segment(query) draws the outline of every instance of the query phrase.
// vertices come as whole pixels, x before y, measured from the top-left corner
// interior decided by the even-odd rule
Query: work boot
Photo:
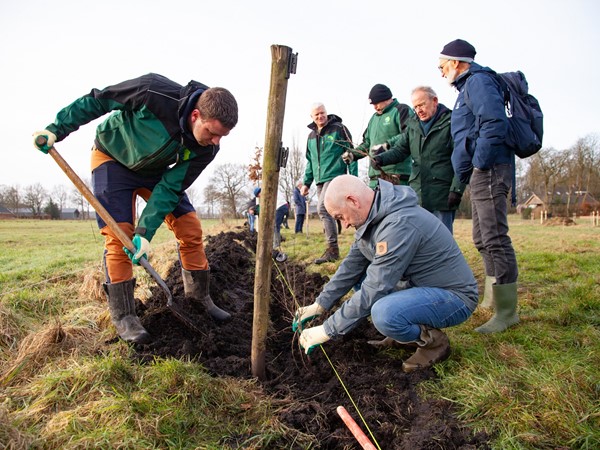
[[[446,360],[450,354],[450,347],[448,337],[441,330],[423,325],[420,325],[421,329],[420,340],[416,342],[418,347],[415,353],[401,364],[404,372],[409,373],[414,371],[431,367],[434,364]]]
[[[314,261],[315,264],[322,264],[326,262],[331,262],[335,261],[339,259],[339,248],[337,244],[330,244],[327,248],[322,256]]]
[[[201,270],[189,271],[185,269],[182,269],[182,275],[185,297],[189,299],[192,303],[199,303],[203,305],[211,317],[219,321],[228,321],[232,316],[227,312],[221,309],[215,305],[210,296],[209,288],[210,286],[210,270]]]
[[[110,315],[113,324],[115,325],[117,332],[122,339],[128,342],[140,344],[145,344],[151,341],[151,335],[145,330],[136,314],[135,309],[134,291],[136,280],[133,279],[117,283],[106,283],[102,285],[107,296]]]
[[[509,327],[518,323],[519,319],[517,312],[517,283],[512,283],[508,284],[494,284],[492,287],[495,313],[489,321],[474,330],[477,332],[486,334],[500,332],[505,330]]]
[[[497,282],[495,277],[486,275],[485,282],[483,300],[480,305],[480,307],[488,309],[494,309],[493,285]]]
[[[382,350],[387,348],[408,349],[413,349],[417,347],[417,342],[412,342],[404,343],[396,340],[390,337],[386,337],[381,340],[369,340],[368,343],[369,344],[377,349],[381,349]]]

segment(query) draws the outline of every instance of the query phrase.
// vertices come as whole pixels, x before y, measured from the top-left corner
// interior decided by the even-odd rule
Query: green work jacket
[[[393,164],[401,161],[412,160],[412,167],[409,184],[414,189],[418,196],[420,205],[430,211],[442,211],[450,209],[447,204],[449,191],[453,191],[462,195],[466,186],[460,182],[454,173],[451,161],[451,157],[454,146],[450,129],[451,111],[440,103],[429,132],[425,135],[420,121],[416,115],[408,119],[406,130],[389,150],[379,155],[383,164]]]

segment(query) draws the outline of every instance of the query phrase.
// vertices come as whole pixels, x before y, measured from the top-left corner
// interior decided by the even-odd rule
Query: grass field
[[[103,243],[94,222],[68,221],[18,221],[0,221],[0,449],[41,448],[221,448],[219,438],[234,433],[253,435],[245,448],[268,448],[272,437],[292,433],[272,418],[280,403],[263,395],[253,380],[214,380],[199,365],[172,359],[139,366],[128,357],[128,347],[121,342],[107,347],[104,342],[114,334],[98,284]],[[500,334],[482,336],[472,330],[490,317],[487,311],[477,310],[467,323],[447,330],[454,351],[450,360],[436,366],[438,378],[421,386],[423,395],[454,401],[461,418],[477,430],[486,430],[494,436],[493,447],[499,449],[600,449],[600,228],[581,218],[575,226],[545,226],[511,217],[511,233],[519,263],[519,302],[520,324]],[[320,223],[311,219],[308,234],[294,235],[292,230],[283,230],[285,250],[291,258],[308,264],[325,249]],[[470,220],[457,220],[454,235],[481,285],[483,278],[482,263],[470,239]],[[153,243],[152,263],[159,270],[175,258],[175,244],[169,232],[161,227]],[[204,221],[205,235],[241,225],[242,221]],[[308,268],[330,276],[338,265],[329,263]],[[347,251],[353,234],[347,229],[340,236],[341,252]],[[299,445],[307,437],[297,436]],[[190,426],[197,432],[189,435]]]

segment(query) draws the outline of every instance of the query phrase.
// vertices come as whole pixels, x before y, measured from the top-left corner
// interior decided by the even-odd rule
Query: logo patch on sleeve
[[[383,241],[382,242],[378,242],[376,245],[376,254],[379,256],[385,255],[387,253],[388,249],[387,242]]]

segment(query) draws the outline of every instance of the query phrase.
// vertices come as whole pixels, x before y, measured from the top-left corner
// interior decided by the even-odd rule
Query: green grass
[[[278,423],[273,414],[286,403],[265,397],[253,380],[211,378],[201,366],[186,361],[160,360],[142,366],[131,361],[126,344],[104,345],[112,331],[107,329],[104,303],[80,292],[87,274],[97,272],[102,253],[102,240],[93,222],[0,221],[0,442],[10,442],[13,448],[191,448],[210,449],[233,448],[309,448],[316,445],[311,439]],[[511,233],[519,263],[519,310],[521,323],[501,334],[481,335],[472,330],[489,318],[489,312],[477,310],[468,322],[447,330],[454,350],[451,358],[435,367],[439,378],[421,385],[422,395],[451,400],[462,418],[476,430],[491,432],[495,449],[600,449],[600,229],[580,220],[577,226],[547,226],[511,218]],[[309,236],[284,229],[284,249],[293,260],[306,263],[308,269],[331,277],[339,263],[311,264],[326,248],[319,221],[309,221]],[[484,281],[481,260],[471,241],[470,221],[458,219],[454,235],[481,285]],[[152,243],[159,264],[161,249],[168,254],[164,259],[173,260],[175,244],[169,231],[161,227]],[[235,222],[203,221],[205,236],[242,223]],[[340,237],[341,254],[346,253],[353,239],[352,230],[344,230]]]

